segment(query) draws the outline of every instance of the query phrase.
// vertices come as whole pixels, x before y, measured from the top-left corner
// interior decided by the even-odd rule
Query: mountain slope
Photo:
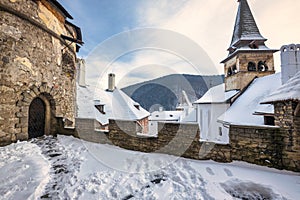
[[[199,75],[174,74],[141,83],[140,83],[123,88],[122,90],[133,99],[138,102],[139,102],[142,107],[149,111],[159,110],[157,108],[162,107],[166,110],[174,110],[178,104],[185,102],[182,91],[185,91],[187,95],[191,102],[195,101],[203,96],[208,89],[224,82],[224,75],[203,76]]]

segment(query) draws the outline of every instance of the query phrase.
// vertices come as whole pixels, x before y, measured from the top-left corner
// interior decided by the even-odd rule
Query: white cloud
[[[91,67],[93,74],[101,62],[102,66],[98,74],[105,74],[102,83],[106,88],[106,73],[113,71],[117,76],[117,81],[120,87],[171,73],[214,74],[219,73],[223,73],[223,66],[219,62],[227,56],[227,49],[230,43],[232,35],[238,3],[234,1],[222,0],[215,0],[211,1],[203,0],[189,0],[185,1],[173,0],[159,0],[154,1],[143,1],[137,9],[136,16],[139,23],[138,27],[155,27],[173,31],[173,33],[164,33],[141,30],[140,32],[135,30],[121,33],[122,37],[118,38],[104,48],[105,52],[97,52],[100,57],[97,61],[98,64]],[[252,1],[248,1],[260,30],[263,36],[269,39],[266,44],[272,48],[280,48],[281,45],[291,43],[299,43],[300,35],[300,28],[298,28],[298,21],[299,17],[297,12],[300,7],[300,0],[266,0],[262,1],[256,0]],[[275,64],[277,71],[280,67],[279,65],[278,52],[275,58]],[[198,70],[193,71],[193,67],[185,60],[192,60]],[[155,47],[150,50],[143,47]],[[195,44],[187,40],[191,39]],[[202,46],[204,52],[200,50]],[[196,47],[198,43],[200,47]],[[144,49],[139,51],[136,49]],[[213,64],[209,59],[213,60]]]

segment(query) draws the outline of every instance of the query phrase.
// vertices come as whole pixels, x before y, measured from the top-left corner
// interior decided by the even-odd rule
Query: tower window
[[[232,70],[233,69],[229,68],[228,67],[227,76],[231,76],[232,74]]]
[[[235,74],[237,73],[237,69],[235,64],[232,68],[232,73]]]
[[[258,49],[258,45],[254,43],[250,43],[252,44],[249,44],[249,47],[252,49]]]
[[[265,62],[261,61],[259,61],[258,64],[258,71],[268,71],[268,68]]]
[[[249,62],[248,65],[248,71],[256,71],[256,64],[253,62]]]

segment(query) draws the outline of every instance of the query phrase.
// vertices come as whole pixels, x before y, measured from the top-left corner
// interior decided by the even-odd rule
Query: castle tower
[[[81,36],[81,32],[80,28],[70,22],[73,18],[63,7],[58,1],[54,0],[15,1],[5,0],[0,0],[0,114],[0,146],[6,145],[19,140],[25,140],[45,135],[54,135],[63,132],[65,127],[75,127],[76,71],[76,53],[79,49],[78,45],[83,44]]]
[[[274,73],[274,64],[273,53],[277,51],[273,49],[269,49],[265,44],[266,39],[261,35],[253,16],[249,6],[247,0],[238,0],[239,6],[236,18],[232,39],[230,46],[228,49],[229,53],[228,57],[221,62],[224,64],[225,82],[225,90],[227,91],[235,89],[243,89],[256,77],[260,77],[272,74]]]

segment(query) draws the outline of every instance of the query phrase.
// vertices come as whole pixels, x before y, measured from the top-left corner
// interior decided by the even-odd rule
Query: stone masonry
[[[276,102],[274,103],[275,113],[275,125],[282,127],[283,141],[282,139],[283,145],[283,150],[282,161],[284,166],[288,169],[292,170],[296,169],[300,170],[300,116],[299,109],[297,112],[296,108],[299,107],[300,103],[296,101],[288,100],[289,101]]]
[[[110,132],[108,136],[111,143],[117,146],[127,149],[144,152],[149,152],[162,153],[194,159],[203,160],[211,159],[216,161],[223,162],[231,162],[231,149],[229,145],[223,145],[211,143],[203,142],[199,142],[200,137],[200,133],[199,126],[196,124],[163,123],[159,123],[158,128],[159,131],[157,137],[145,137],[136,135],[135,132],[137,126],[135,122],[129,121],[120,121],[110,120],[109,127]]]
[[[74,126],[75,110],[75,74],[76,44],[61,38],[62,34],[72,38],[77,37],[74,27],[65,21],[66,17],[55,7],[46,0],[0,0],[0,104],[0,146],[5,145],[18,140],[24,140],[28,139],[28,128],[29,108],[32,101],[38,97],[44,102],[46,109],[45,134],[54,134],[57,130],[57,117],[61,118],[71,126]]]
[[[296,151],[299,146],[299,137],[295,140],[298,146],[295,145],[293,151],[287,149],[286,143],[287,137],[286,133],[282,128],[276,127],[258,127],[236,126],[231,126],[229,135],[230,139],[230,143],[226,145],[199,141],[200,130],[197,124],[162,123],[159,123],[158,133],[157,137],[144,137],[136,135],[136,123],[128,121],[120,121],[110,120],[109,127],[109,134],[106,136],[109,142],[117,146],[127,149],[144,152],[164,153],[199,160],[213,160],[219,162],[230,162],[234,160],[241,161],[281,169],[285,169],[295,171],[300,171],[299,162],[299,155]]]

